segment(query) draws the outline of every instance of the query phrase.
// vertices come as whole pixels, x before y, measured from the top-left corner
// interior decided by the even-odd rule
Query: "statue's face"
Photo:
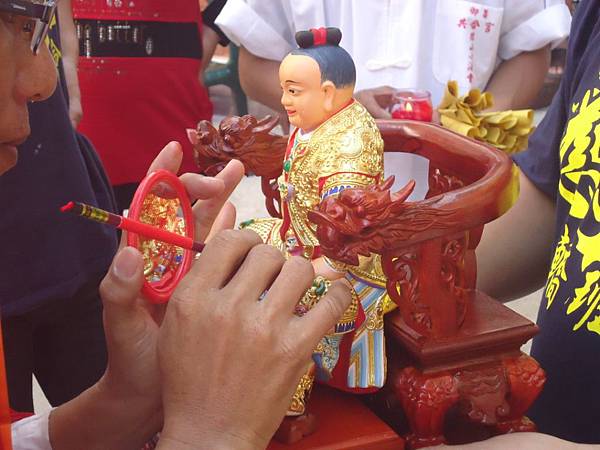
[[[281,102],[287,113],[290,123],[305,132],[312,131],[328,119],[331,115],[331,96],[335,94],[335,86],[330,82],[321,83],[321,73],[317,61],[305,55],[287,55],[280,65],[279,74],[280,81],[283,92]]]

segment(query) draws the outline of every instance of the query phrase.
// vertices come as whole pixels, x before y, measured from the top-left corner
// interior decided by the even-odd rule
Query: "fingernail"
[[[137,273],[139,261],[138,253],[133,247],[125,247],[116,255],[113,267],[114,275],[118,278],[124,280],[129,280]]]
[[[182,151],[182,148],[179,142],[177,141],[170,141],[168,144],[168,146],[175,149],[179,151]]]

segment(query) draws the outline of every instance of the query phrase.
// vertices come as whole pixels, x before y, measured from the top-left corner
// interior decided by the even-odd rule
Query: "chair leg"
[[[517,358],[504,360],[503,363],[510,386],[510,393],[507,399],[510,409],[510,415],[497,424],[496,428],[499,433],[521,432],[536,431],[535,424],[526,417],[524,415],[540,393],[546,380],[545,372],[534,359],[523,353],[521,356]]]
[[[399,375],[394,381],[394,390],[400,399],[409,422],[411,433],[407,438],[409,448],[414,449],[442,444],[446,442],[443,431],[445,416],[448,411],[459,399],[458,386],[456,380],[449,373],[441,373],[430,375],[423,374],[413,367],[409,367],[400,371]]]

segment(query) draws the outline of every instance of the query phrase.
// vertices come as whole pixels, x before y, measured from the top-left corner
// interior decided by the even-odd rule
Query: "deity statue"
[[[288,257],[298,255],[312,260],[317,277],[313,285],[296,310],[297,315],[304,313],[323,296],[330,281],[346,276],[353,286],[353,302],[333,332],[323,338],[313,355],[314,364],[302,379],[289,410],[288,415],[302,415],[305,410],[305,397],[313,384],[313,371],[319,380],[344,390],[370,392],[384,385],[386,370],[385,346],[383,332],[383,315],[395,307],[387,294],[379,256],[361,257],[355,266],[330,259],[322,254],[314,223],[309,220],[309,212],[317,210],[321,203],[347,189],[378,184],[383,181],[383,141],[374,120],[363,106],[353,99],[356,73],[352,58],[339,44],[341,37],[340,29],[328,28],[296,33],[296,40],[299,47],[284,58],[280,66],[279,77],[283,92],[281,101],[295,130],[290,135],[283,162],[283,169],[277,183],[282,201],[281,210],[282,218],[248,220],[243,226],[257,232],[265,242],[278,248]]]
[[[383,272],[380,255],[363,252],[350,258],[333,259],[325,256],[320,240],[331,246],[337,235],[334,231],[328,237],[326,225],[317,235],[317,222],[323,222],[320,211],[333,212],[326,206],[348,188],[376,189],[368,197],[377,203],[385,197],[395,204],[404,202],[414,186],[411,182],[391,200],[389,192],[391,181],[384,183],[383,166],[384,143],[374,120],[364,107],[353,98],[356,75],[354,63],[347,51],[340,47],[341,31],[336,28],[322,28],[298,32],[295,39],[299,47],[286,56],[280,65],[279,76],[282,89],[282,104],[294,129],[286,144],[270,132],[277,122],[269,118],[258,121],[250,116],[226,118],[216,130],[208,120],[200,122],[196,130],[188,130],[188,136],[195,147],[196,161],[208,173],[214,173],[228,160],[234,158],[243,161],[248,171],[263,177],[263,192],[273,198],[273,189],[278,189],[281,202],[278,212],[273,204],[268,208],[270,213],[282,218],[255,219],[244,222],[241,227],[252,229],[260,235],[264,242],[277,247],[286,257],[299,256],[312,260],[316,276],[313,284],[296,308],[296,314],[303,315],[322,298],[333,280],[345,277],[352,285],[353,302],[332,332],[323,338],[313,353],[313,362],[301,379],[288,411],[288,416],[302,416],[305,412],[306,402],[315,378],[338,389],[360,393],[369,393],[383,387],[386,376],[386,356],[383,329],[383,315],[397,307],[386,292],[386,278]],[[357,204],[352,217],[371,210],[373,205]],[[268,185],[264,180],[277,178],[277,182]]]

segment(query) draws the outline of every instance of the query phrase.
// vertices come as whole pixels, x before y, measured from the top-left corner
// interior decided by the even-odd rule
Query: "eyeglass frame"
[[[3,12],[15,15],[27,17],[31,18],[35,20],[35,27],[33,31],[32,39],[30,47],[34,55],[37,55],[40,47],[46,38],[50,25],[50,23],[56,11],[57,4],[57,0],[46,0],[43,4],[35,3],[25,0],[0,0],[0,12]]]

